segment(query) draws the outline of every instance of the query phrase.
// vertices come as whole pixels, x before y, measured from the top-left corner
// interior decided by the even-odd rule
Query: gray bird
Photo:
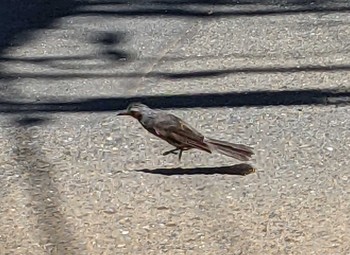
[[[164,140],[176,148],[163,153],[164,156],[171,153],[176,154],[179,150],[179,160],[181,160],[182,154],[183,151],[191,149],[198,149],[210,153],[215,151],[221,154],[243,161],[248,161],[254,153],[252,148],[248,146],[240,144],[236,144],[218,140],[206,137],[182,120],[176,116],[159,110],[154,110],[143,104],[139,103],[131,103],[125,111],[118,113],[118,116],[125,115],[131,116],[138,120],[144,128],[154,135]]]

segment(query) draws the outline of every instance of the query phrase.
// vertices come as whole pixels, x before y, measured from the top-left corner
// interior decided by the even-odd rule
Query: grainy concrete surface
[[[349,81],[350,59],[350,5],[345,1],[278,1],[218,1],[167,1],[67,1],[37,2],[7,1],[1,11],[0,40],[0,137],[0,254],[214,254],[324,254],[337,255],[350,254],[350,176],[350,88]],[[170,146],[147,133],[134,119],[116,117],[115,111],[123,108],[134,97],[176,114],[209,136],[254,146],[256,153],[252,163],[257,172],[244,176],[221,174],[221,167],[240,163],[223,156],[192,151],[184,153],[182,162],[178,162],[176,156],[160,156]],[[209,169],[213,174],[203,174],[203,169]]]

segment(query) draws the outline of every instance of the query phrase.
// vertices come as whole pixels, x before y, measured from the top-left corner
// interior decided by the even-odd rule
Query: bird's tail
[[[245,145],[239,144],[235,144],[227,142],[209,138],[206,138],[205,142],[214,150],[220,153],[221,154],[237,159],[241,161],[246,161],[250,160],[251,156],[254,155],[253,148],[250,147]]]

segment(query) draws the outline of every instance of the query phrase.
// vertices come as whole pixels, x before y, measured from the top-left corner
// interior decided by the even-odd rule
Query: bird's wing
[[[170,140],[179,145],[183,147],[197,148],[211,153],[210,147],[204,141],[204,136],[188,124],[179,118],[174,115],[170,114],[165,114],[167,115],[163,115],[157,120],[154,128],[158,135],[164,139],[169,141]]]

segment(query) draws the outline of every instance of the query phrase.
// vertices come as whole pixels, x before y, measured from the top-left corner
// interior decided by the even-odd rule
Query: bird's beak
[[[128,112],[124,111],[117,113],[117,116],[121,116],[130,115]]]

